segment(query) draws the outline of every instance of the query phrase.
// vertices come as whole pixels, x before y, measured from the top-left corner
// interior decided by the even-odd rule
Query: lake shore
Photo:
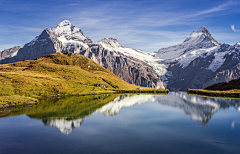
[[[28,97],[16,95],[8,96],[0,96],[0,110],[3,110],[7,108],[14,108],[22,106],[32,106],[37,104],[40,103],[40,99],[44,98],[57,97],[61,97],[78,96],[82,96],[95,95],[114,94],[125,94],[129,93],[140,94],[166,94],[170,91],[167,89],[135,89],[133,90],[111,90],[103,92],[102,91],[98,92],[94,91],[95,92],[85,93],[81,93],[72,95],[58,94],[50,96],[32,97]]]
[[[195,94],[207,96],[222,97],[229,97],[240,98],[240,90],[234,90],[236,89],[224,91],[215,90],[211,90],[197,89],[189,89],[186,91],[190,94]]]

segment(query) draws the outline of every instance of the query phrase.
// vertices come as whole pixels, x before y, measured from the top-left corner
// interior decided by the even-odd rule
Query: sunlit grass
[[[239,99],[240,95],[240,91],[238,90],[232,90],[222,91],[212,90],[196,89],[188,89],[188,93],[191,94],[196,94],[208,96],[221,97],[238,97]]]
[[[104,68],[88,58],[83,56],[79,54],[64,54],[59,53],[50,55],[31,61],[24,61],[11,64],[1,65],[0,68],[0,95],[6,96],[17,95],[29,97],[49,96],[64,95],[75,95],[85,93],[96,93],[109,91],[115,89],[135,89],[138,87],[128,83],[124,81],[108,70]],[[96,85],[106,85],[107,89],[102,88]]]
[[[82,55],[68,52],[67,54],[58,53],[42,57],[35,60],[27,61],[23,61],[15,63],[10,64],[0,65],[0,97],[5,100],[9,97],[8,103],[12,103],[12,106],[17,101],[14,96],[20,96],[25,99],[34,98],[54,96],[84,95],[95,94],[115,93],[120,91],[125,92],[151,92],[155,93],[160,92],[167,92],[167,90],[143,89],[139,89],[140,87],[128,83],[121,79],[110,71],[99,65],[90,59]],[[7,104],[0,106],[1,109]],[[10,96],[8,97],[2,97],[4,96]]]

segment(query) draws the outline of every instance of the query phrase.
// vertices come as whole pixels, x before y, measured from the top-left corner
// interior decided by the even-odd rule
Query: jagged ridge
[[[145,61],[140,60],[128,55],[119,52],[112,48],[110,49],[106,47],[104,43],[110,43],[110,42],[114,45],[118,44],[119,48],[132,51],[136,51],[133,49],[124,47],[120,45],[116,40],[112,39],[108,39],[112,41],[106,41],[94,42],[90,39],[88,37],[84,36],[82,31],[71,24],[69,21],[65,20],[56,26],[56,28],[45,29],[42,33],[30,42],[26,44],[23,48],[19,50],[17,56],[11,58],[7,58],[0,61],[3,64],[15,62],[25,60],[32,60],[39,57],[46,55],[60,52],[64,53],[68,51],[81,54],[93,60],[111,71],[124,80],[132,84],[148,87],[157,88],[164,88],[163,84],[159,78],[155,70]]]

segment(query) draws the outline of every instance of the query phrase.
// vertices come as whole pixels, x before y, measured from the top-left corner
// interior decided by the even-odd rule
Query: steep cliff
[[[24,60],[32,60],[46,55],[60,52],[63,53],[70,51],[70,52],[77,53],[81,54],[93,60],[108,69],[121,78],[126,81],[130,83],[135,85],[155,88],[164,88],[164,83],[160,80],[158,75],[151,65],[144,61],[135,58],[130,55],[126,55],[113,49],[106,48],[102,42],[103,41],[95,42],[88,38],[89,37],[84,36],[82,31],[78,28],[71,24],[69,21],[65,20],[57,25],[56,28],[44,29],[42,33],[30,42],[24,45],[24,47],[19,50],[16,56],[12,57],[11,56],[3,58],[0,62],[2,64],[11,63]],[[129,48],[132,52],[136,51],[135,49],[124,47],[117,42],[116,43],[122,48],[129,51]],[[107,40],[116,40],[111,38]]]

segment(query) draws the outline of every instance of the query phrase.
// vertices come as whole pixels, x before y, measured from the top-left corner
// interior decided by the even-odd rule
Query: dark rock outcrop
[[[236,79],[235,79],[228,82],[220,83],[215,84],[204,89],[209,90],[227,90],[236,89],[240,89],[240,78]]]

